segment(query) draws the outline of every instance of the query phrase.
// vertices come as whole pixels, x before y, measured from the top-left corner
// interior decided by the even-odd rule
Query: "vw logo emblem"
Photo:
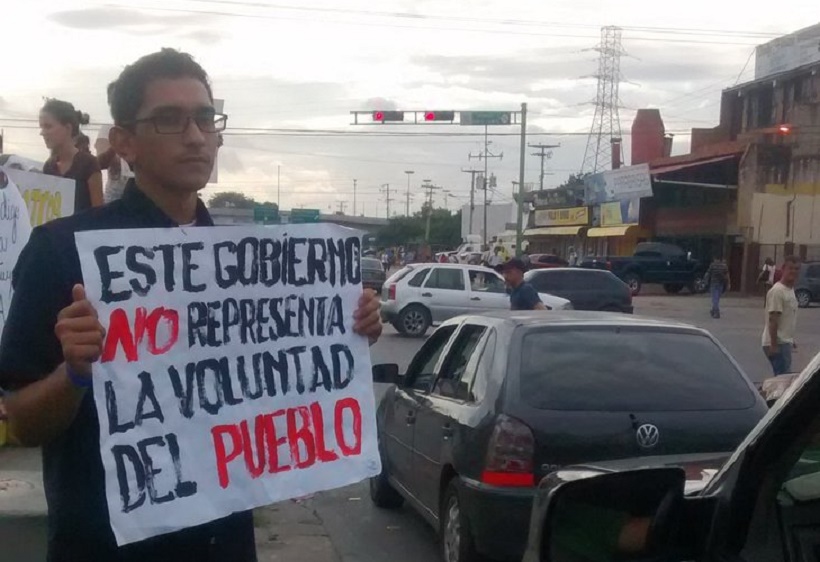
[[[644,424],[639,426],[636,433],[637,442],[640,447],[648,449],[654,447],[658,444],[660,436],[659,429],[654,424]]]

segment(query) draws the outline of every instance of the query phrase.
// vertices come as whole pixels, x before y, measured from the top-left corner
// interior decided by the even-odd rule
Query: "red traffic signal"
[[[400,111],[374,111],[372,115],[373,121],[377,122],[400,121],[404,121],[404,113]]]
[[[428,122],[439,121],[447,121],[451,122],[454,121],[455,115],[455,111],[424,111],[424,120]]]
[[[787,135],[791,134],[793,128],[789,125],[785,124],[784,125],[780,125],[778,128],[778,133],[782,135]]]

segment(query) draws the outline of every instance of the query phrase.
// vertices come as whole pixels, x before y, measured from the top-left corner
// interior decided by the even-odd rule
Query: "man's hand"
[[[766,348],[767,350],[767,355],[771,357],[772,357],[779,354],[779,347],[775,345],[771,345]]]
[[[99,358],[102,352],[105,331],[98,319],[97,312],[88,300],[83,286],[78,284],[73,287],[72,292],[73,303],[60,311],[55,328],[55,332],[61,344],[65,362],[74,374],[87,377],[91,377],[91,364]]]
[[[378,340],[382,332],[382,326],[380,314],[380,300],[378,294],[371,289],[366,289],[359,301],[358,307],[354,314],[354,331],[358,334],[368,337],[371,345]]]

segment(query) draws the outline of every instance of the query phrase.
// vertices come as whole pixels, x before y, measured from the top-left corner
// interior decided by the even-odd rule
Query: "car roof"
[[[579,273],[583,275],[614,275],[608,270],[573,267],[557,267],[559,268],[539,269],[533,269],[528,271],[527,273],[532,272],[536,274],[548,274],[554,272],[568,272]]]
[[[458,317],[448,321],[444,324],[457,323],[471,319],[495,320],[500,324],[505,324],[516,327],[567,326],[594,326],[649,327],[663,328],[702,333],[708,332],[694,325],[661,319],[633,315],[604,312],[569,311],[518,311],[500,310]]]

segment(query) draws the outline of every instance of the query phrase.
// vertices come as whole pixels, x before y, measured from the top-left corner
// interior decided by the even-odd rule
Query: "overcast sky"
[[[517,110],[524,101],[530,106],[530,142],[561,144],[550,159],[546,186],[555,186],[580,168],[593,111],[595,87],[596,59],[601,25],[622,25],[624,45],[621,122],[624,132],[629,132],[635,108],[660,107],[668,131],[676,133],[674,151],[688,152],[688,128],[716,125],[720,89],[754,78],[754,45],[820,21],[817,0],[782,0],[764,15],[739,0],[693,0],[670,3],[645,0],[380,0],[127,0],[93,1],[29,0],[15,3],[13,16],[6,10],[3,29],[4,71],[0,89],[0,128],[5,129],[6,151],[41,160],[47,156],[35,124],[42,97],[62,97],[91,115],[92,123],[84,131],[95,139],[97,124],[110,122],[104,91],[125,64],[166,45],[191,52],[211,75],[216,97],[224,98],[230,129],[219,158],[219,184],[207,187],[205,197],[222,190],[238,190],[260,200],[276,200],[277,166],[281,166],[281,206],[337,210],[341,201],[352,212],[354,178],[358,180],[357,213],[385,216],[385,201],[378,187],[390,183],[393,211],[403,212],[408,169],[412,171],[413,208],[421,205],[420,181],[427,178],[451,192],[450,208],[467,202],[470,176],[460,169],[483,165],[467,156],[482,151],[480,129],[455,126],[427,127],[351,126],[351,109]],[[489,163],[499,182],[493,201],[508,202],[518,167],[518,137],[495,136],[490,150],[505,156]],[[373,136],[382,133],[477,133],[473,136]],[[539,159],[527,156],[527,182],[538,182]],[[499,127],[490,132],[517,133],[517,127]],[[312,131],[306,137],[286,130]],[[436,205],[443,206],[446,198],[439,193]]]

